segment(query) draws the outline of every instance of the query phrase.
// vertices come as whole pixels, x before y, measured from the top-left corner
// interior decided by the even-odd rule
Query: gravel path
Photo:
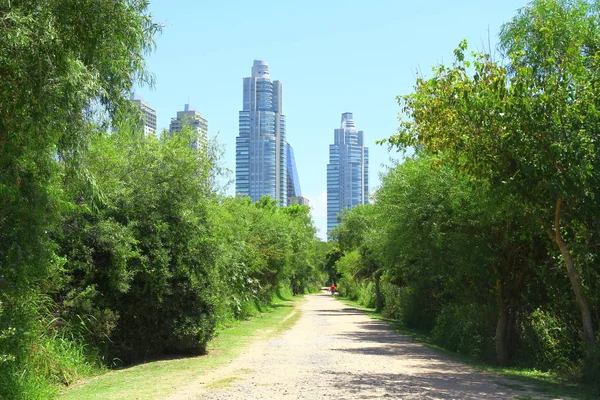
[[[293,328],[278,337],[258,342],[247,349],[242,356],[207,375],[199,376],[199,380],[170,396],[169,400],[203,399],[210,400],[235,399],[336,399],[484,399],[489,400],[516,399],[520,396],[544,397],[530,391],[524,385],[476,371],[417,343],[408,337],[394,333],[385,323],[371,319],[363,313],[347,306],[328,295],[310,295],[300,307],[302,315]]]

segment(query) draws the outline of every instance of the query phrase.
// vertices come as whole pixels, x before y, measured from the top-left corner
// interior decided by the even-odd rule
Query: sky
[[[283,113],[286,117],[286,136],[294,151],[302,193],[310,202],[312,215],[320,238],[326,239],[326,167],[335,129],[340,127],[341,113],[353,112],[357,129],[364,131],[370,154],[369,167],[370,193],[376,189],[391,160],[401,160],[401,154],[374,143],[397,132],[400,108],[395,97],[413,92],[416,70],[428,78],[432,66],[452,62],[452,52],[464,38],[473,50],[495,49],[498,33],[503,23],[510,21],[518,9],[527,5],[526,0],[431,0],[427,1],[385,0],[326,0],[280,1],[217,0],[213,1],[181,0],[156,0],[150,2],[149,10],[154,20],[165,27],[156,39],[156,49],[147,58],[147,70],[155,76],[154,87],[138,87],[135,92],[156,110],[158,129],[168,128],[170,119],[188,103],[207,119],[210,137],[216,137],[225,150],[223,165],[231,171],[227,194],[234,195],[235,155],[235,139],[238,133],[238,113],[242,108],[242,80],[249,76],[253,60],[268,60],[271,79],[281,81],[283,88]]]

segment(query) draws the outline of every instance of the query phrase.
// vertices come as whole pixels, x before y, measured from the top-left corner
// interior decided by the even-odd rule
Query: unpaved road
[[[489,400],[516,399],[520,396],[545,397],[531,391],[523,385],[476,371],[417,343],[408,337],[395,333],[383,322],[373,320],[360,311],[350,308],[329,295],[310,295],[300,307],[302,314],[295,326],[280,336],[255,343],[239,358],[207,375],[199,376],[197,381],[170,396],[169,400],[203,399],[212,400],[235,399],[385,399],[483,399]]]

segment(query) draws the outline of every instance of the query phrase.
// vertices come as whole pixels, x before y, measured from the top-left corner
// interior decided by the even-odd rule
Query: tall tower
[[[177,111],[177,118],[172,118],[169,129],[170,134],[181,132],[183,126],[187,124],[191,129],[195,131],[195,138],[190,145],[197,150],[200,142],[207,143],[208,137],[208,128],[206,119],[197,111],[188,104],[184,104],[184,111]]]
[[[364,146],[364,131],[357,131],[352,113],[343,113],[341,120],[341,128],[334,130],[334,144],[329,146],[329,162],[327,166],[327,228],[328,234],[338,223],[337,218],[339,213],[344,209],[368,203],[368,148]]]
[[[243,110],[239,112],[239,134],[236,140],[236,193],[243,196],[249,196],[252,201],[257,201],[263,196],[269,196],[283,206],[287,205],[287,166],[285,117],[282,113],[282,86],[280,81],[270,79],[268,63],[265,61],[255,60],[251,72],[251,76],[243,79]]]

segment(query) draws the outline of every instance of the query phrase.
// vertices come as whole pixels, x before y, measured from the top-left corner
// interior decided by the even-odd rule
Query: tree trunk
[[[497,364],[500,366],[507,366],[509,359],[509,343],[508,339],[509,321],[510,320],[508,307],[504,304],[500,309],[499,314],[499,318],[497,323],[496,332],[495,344],[497,360]]]
[[[495,347],[498,365],[503,366],[507,365],[509,358],[507,334],[509,325],[509,312],[508,305],[504,298],[504,286],[496,263],[492,263],[492,268],[497,275],[496,284],[496,292],[499,311],[499,315],[497,323],[495,339]]]
[[[381,312],[383,308],[383,295],[382,295],[380,286],[381,274],[378,270],[375,274],[375,282],[376,302],[376,312]]]
[[[571,285],[573,291],[575,295],[576,301],[581,313],[583,329],[582,338],[588,350],[594,346],[595,337],[594,334],[592,314],[588,303],[584,294],[580,276],[575,267],[572,255],[567,244],[563,239],[560,230],[561,206],[564,199],[558,198],[556,203],[554,227],[554,232],[550,231],[547,232],[550,237],[557,245],[561,252]]]

